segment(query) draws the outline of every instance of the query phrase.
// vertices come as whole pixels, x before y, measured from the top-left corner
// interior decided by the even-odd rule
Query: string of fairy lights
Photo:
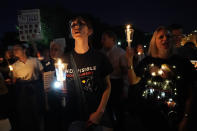
[[[176,86],[176,82],[177,80],[181,80],[181,76],[177,73],[175,64],[171,66],[167,64],[161,64],[160,66],[156,65],[153,63],[149,64],[144,68],[145,75],[146,74],[148,75],[144,76],[144,77],[146,81],[145,84],[145,88],[143,92],[142,91],[142,96],[143,98],[159,102],[165,104],[169,107],[172,108],[176,106],[176,96],[178,95]]]

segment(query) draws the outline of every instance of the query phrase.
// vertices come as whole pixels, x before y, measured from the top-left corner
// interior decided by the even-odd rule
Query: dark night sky
[[[196,0],[185,0],[182,3],[181,0],[164,0],[166,1],[156,0],[152,1],[148,0],[130,0],[130,2],[123,0],[96,0],[87,1],[83,0],[79,1],[73,0],[68,1],[66,0],[23,0],[18,0],[12,1],[8,0],[0,4],[0,14],[1,18],[0,27],[0,37],[4,32],[11,31],[16,31],[15,27],[17,24],[17,10],[28,8],[37,8],[41,4],[51,6],[56,4],[60,4],[71,11],[78,13],[78,12],[91,14],[95,17],[100,18],[101,22],[107,23],[111,25],[123,25],[129,22],[134,24],[138,28],[144,31],[149,32],[153,31],[157,26],[162,25],[168,25],[174,23],[181,24],[184,28],[185,33],[189,33],[197,28],[197,12],[195,8],[196,7],[194,1]]]

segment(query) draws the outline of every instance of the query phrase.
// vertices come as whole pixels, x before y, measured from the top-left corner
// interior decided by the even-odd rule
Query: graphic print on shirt
[[[81,81],[81,84],[84,91],[92,93],[92,92],[96,92],[97,90],[97,86],[95,86],[94,77],[94,73],[96,70],[96,66],[88,66],[90,67],[86,67],[78,69],[78,73],[80,77]],[[67,73],[67,78],[73,78],[73,69],[68,69],[66,73]]]

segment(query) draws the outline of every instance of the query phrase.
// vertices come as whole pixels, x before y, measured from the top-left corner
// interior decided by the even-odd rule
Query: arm
[[[129,83],[132,85],[136,84],[142,79],[140,77],[136,76],[136,72],[135,74],[133,67],[133,62],[134,50],[130,48],[127,48],[126,55],[127,60],[129,69],[128,68],[128,73]]]
[[[96,111],[97,112],[92,113],[89,118],[88,123],[88,125],[91,125],[93,123],[98,124],[104,112],[109,98],[111,91],[111,86],[110,79],[109,75],[105,77],[106,83],[107,83],[107,87],[104,92],[102,96],[102,98],[98,107]]]

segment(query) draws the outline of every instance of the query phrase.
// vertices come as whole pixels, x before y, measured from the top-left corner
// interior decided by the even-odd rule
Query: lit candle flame
[[[63,74],[65,74],[64,70],[65,68],[65,64],[61,62],[63,61],[60,59],[59,58],[56,64],[55,63],[56,69],[57,81],[59,81],[63,82],[65,79],[65,75]]]

